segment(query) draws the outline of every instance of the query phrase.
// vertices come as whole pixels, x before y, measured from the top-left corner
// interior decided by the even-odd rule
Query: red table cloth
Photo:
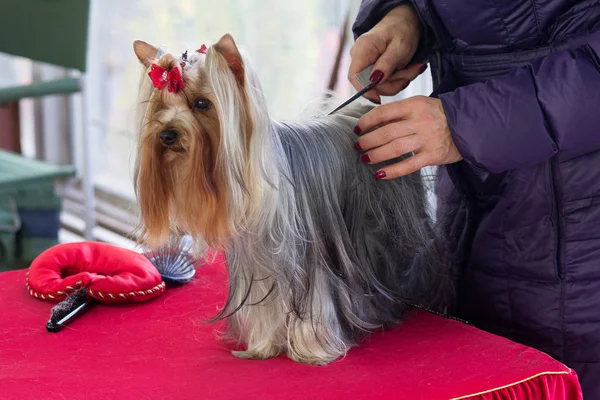
[[[428,399],[581,399],[576,373],[542,353],[460,323],[423,312],[411,316],[404,326],[390,331],[376,333],[359,347],[353,349],[346,358],[324,367],[308,366],[295,363],[282,356],[268,361],[239,360],[230,355],[230,347],[218,339],[217,332],[221,325],[205,325],[202,320],[213,315],[225,299],[226,273],[221,263],[200,267],[195,281],[182,287],[169,289],[160,297],[144,304],[110,306],[98,304],[60,333],[47,333],[45,326],[52,304],[32,298],[25,289],[25,271],[0,273],[0,399],[28,400],[32,399],[160,399],[164,400],[207,399]]]

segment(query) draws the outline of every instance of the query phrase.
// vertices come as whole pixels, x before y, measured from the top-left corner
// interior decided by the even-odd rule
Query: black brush
[[[73,293],[64,300],[52,308],[50,320],[46,323],[46,328],[48,332],[57,332],[61,330],[88,310],[94,301],[93,297],[87,296],[87,288],[81,288]]]

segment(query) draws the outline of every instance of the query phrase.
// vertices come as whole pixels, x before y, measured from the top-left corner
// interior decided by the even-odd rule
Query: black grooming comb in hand
[[[355,77],[359,83],[363,88],[327,114],[330,115],[340,110],[350,104],[363,95],[374,88],[376,86],[370,82],[370,77],[371,71],[373,66],[370,66],[365,69],[356,75]]]

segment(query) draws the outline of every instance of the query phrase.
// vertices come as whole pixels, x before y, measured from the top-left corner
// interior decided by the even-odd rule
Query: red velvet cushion
[[[370,399],[445,400],[455,398],[484,399],[555,399],[576,400],[581,398],[577,377],[573,371],[544,354],[457,322],[424,313],[416,314],[401,328],[375,334],[361,346],[351,350],[347,357],[326,367],[299,365],[282,356],[268,361],[238,360],[230,355],[230,346],[218,339],[218,330],[224,325],[205,325],[202,320],[213,315],[223,303],[227,276],[222,265],[201,266],[194,282],[178,288],[167,289],[161,298],[144,304],[98,305],[59,333],[47,333],[44,327],[52,304],[32,299],[24,288],[25,271],[0,273],[0,399],[20,400],[57,399],[159,399],[163,400],[234,399],[255,400]]]
[[[159,273],[152,263],[143,255],[133,251],[108,244],[97,242],[81,242],[77,243],[60,244],[45,251],[34,260],[29,269],[27,284],[31,295],[45,300],[63,300],[68,293],[82,287],[87,287],[89,295],[104,303],[133,302],[140,302],[149,300],[160,295],[165,290],[165,285]]]

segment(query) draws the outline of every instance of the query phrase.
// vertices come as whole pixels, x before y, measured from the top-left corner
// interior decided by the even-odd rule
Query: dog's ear
[[[244,78],[244,67],[242,57],[237,47],[233,38],[230,34],[226,34],[212,47],[225,58],[229,67],[239,84],[243,86]]]
[[[158,52],[157,48],[145,42],[140,40],[136,40],[133,44],[134,51],[137,57],[142,64],[147,67],[157,56]]]

